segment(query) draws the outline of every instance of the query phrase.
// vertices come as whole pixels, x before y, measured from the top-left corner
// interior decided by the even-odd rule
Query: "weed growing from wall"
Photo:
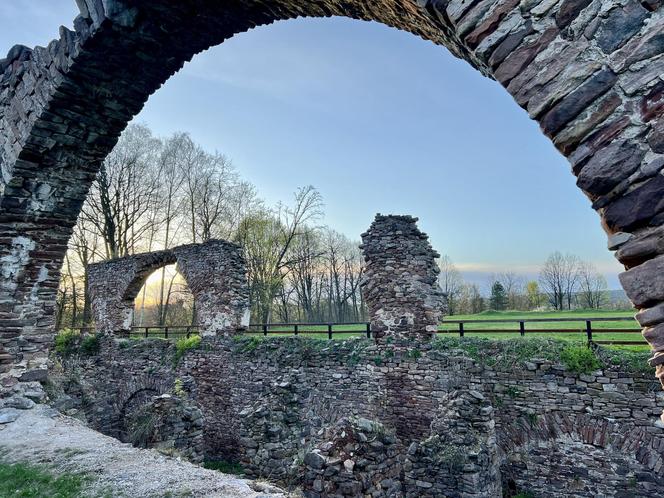
[[[176,350],[174,355],[173,362],[174,367],[176,367],[187,352],[191,350],[196,349],[200,346],[201,342],[201,336],[195,335],[188,338],[184,338],[177,341],[176,346]]]

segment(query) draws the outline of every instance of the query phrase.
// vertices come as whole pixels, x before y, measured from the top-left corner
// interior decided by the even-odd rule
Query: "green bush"
[[[605,365],[609,366],[620,367],[631,373],[639,373],[652,374],[654,369],[647,363],[650,356],[650,351],[633,351],[626,349],[620,349],[598,348],[595,353]]]
[[[577,373],[589,373],[600,368],[601,365],[594,351],[585,345],[569,345],[564,348],[561,353],[561,360],[568,370]]]
[[[70,356],[77,353],[90,356],[98,354],[100,349],[100,339],[99,335],[87,335],[83,336],[78,330],[67,329],[63,329],[55,336],[55,351],[62,356]]]
[[[190,337],[178,340],[176,344],[176,350],[174,358],[174,365],[177,366],[177,365],[185,354],[189,351],[195,349],[199,347],[201,342],[201,337],[197,335],[194,335]]]
[[[55,350],[59,355],[68,356],[72,354],[77,350],[81,335],[79,331],[68,329],[63,329],[55,336]]]
[[[221,472],[226,474],[239,475],[239,476],[244,475],[245,471],[241,464],[236,462],[218,461],[205,461],[203,464],[204,468]]]
[[[96,335],[88,335],[82,338],[80,345],[80,349],[81,353],[85,355],[92,356],[98,354],[100,349],[100,340],[99,335],[95,334]]]

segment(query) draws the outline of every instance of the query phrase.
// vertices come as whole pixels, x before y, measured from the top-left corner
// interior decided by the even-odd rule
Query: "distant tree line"
[[[327,227],[318,226],[324,210],[321,195],[311,186],[296,190],[292,202],[270,207],[258,196],[253,185],[242,179],[230,160],[222,154],[207,152],[186,133],[177,133],[167,138],[156,137],[147,126],[130,125],[100,169],[75,228],[64,263],[57,301],[57,327],[89,326],[91,319],[90,303],[86,290],[89,265],[95,262],[217,238],[234,241],[242,245],[247,261],[253,320],[257,322],[294,321],[358,321],[366,318],[366,310],[358,289],[363,267],[358,243]],[[188,287],[177,271],[163,267],[155,285],[143,287],[137,296],[135,319],[137,325],[187,325],[196,323],[196,311]]]
[[[515,310],[526,311],[546,309],[558,310],[623,308],[632,306],[626,300],[612,302],[606,279],[592,263],[586,262],[571,254],[562,254],[558,250],[549,256],[542,266],[537,279],[529,280],[515,272],[509,271],[492,275],[488,278],[487,293],[483,293],[478,284],[464,282],[461,274],[447,255],[439,259],[441,288],[448,294],[450,314],[472,314],[487,310]]]

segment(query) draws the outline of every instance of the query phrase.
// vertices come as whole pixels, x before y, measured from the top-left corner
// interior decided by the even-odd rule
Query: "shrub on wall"
[[[93,356],[91,355],[99,354],[100,344],[99,336],[95,334],[96,335],[88,335],[82,338],[80,345],[81,354]]]
[[[201,336],[195,335],[188,338],[184,338],[177,341],[176,346],[176,350],[174,358],[174,365],[176,366],[187,352],[187,351],[198,348],[201,342]]]
[[[602,367],[594,351],[590,348],[584,345],[571,345],[565,347],[561,353],[561,360],[568,370],[577,373],[582,373],[587,374]]]
[[[62,356],[70,356],[77,353],[89,356],[95,355],[99,353],[100,345],[100,340],[98,335],[88,335],[82,336],[80,331],[69,329],[64,329],[55,336],[55,351]]]
[[[71,355],[76,351],[78,343],[80,339],[80,332],[72,329],[63,329],[55,336],[55,349],[58,354],[65,356]]]

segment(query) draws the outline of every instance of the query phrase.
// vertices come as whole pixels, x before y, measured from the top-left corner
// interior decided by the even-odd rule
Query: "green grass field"
[[[558,312],[522,312],[516,311],[494,312],[485,312],[474,315],[458,315],[446,317],[444,321],[465,320],[481,320],[481,322],[464,324],[464,333],[468,336],[480,336],[490,338],[506,338],[519,336],[519,322],[508,323],[492,322],[490,320],[525,320],[525,337],[548,337],[571,340],[586,340],[586,318],[610,318],[619,317],[627,319],[623,321],[592,321],[593,340],[598,341],[638,341],[646,344],[641,334],[639,325],[634,318],[634,311],[575,310]],[[459,327],[457,323],[444,323],[440,328],[451,333],[458,334]],[[489,329],[514,330],[514,332],[490,333],[473,333],[473,331],[485,331]],[[565,319],[565,321],[547,322],[527,322],[534,319]]]
[[[640,333],[640,328],[634,317],[635,311],[575,310],[558,312],[489,311],[473,315],[462,315],[446,316],[438,330],[442,332],[440,336],[459,334],[459,325],[454,321],[465,320],[478,320],[478,323],[464,323],[464,336],[502,339],[520,337],[518,320],[525,320],[525,337],[552,338],[577,341],[584,341],[586,337],[586,318],[612,318],[617,317],[629,319],[622,321],[592,321],[593,337],[595,341],[638,341],[644,346],[624,346],[634,348],[648,347]],[[365,325],[333,325],[333,339],[341,339],[362,335],[366,330]],[[299,336],[326,339],[327,326],[299,326]],[[270,327],[268,336],[293,335],[293,327]],[[536,319],[566,319],[558,322],[527,322]],[[494,333],[485,331],[499,329],[504,332]],[[513,322],[498,322],[494,320],[516,320]],[[262,334],[259,330],[252,334]]]
[[[634,310],[617,311],[603,310],[576,310],[555,312],[488,311],[472,315],[460,315],[446,316],[439,328],[439,337],[460,335],[458,321],[473,321],[464,325],[464,336],[469,337],[481,337],[495,339],[520,338],[520,320],[525,320],[525,338],[547,338],[577,341],[586,341],[586,319],[609,318],[622,318],[625,320],[592,321],[593,340],[597,342],[606,341],[633,341],[641,344],[632,346],[613,346],[641,349],[646,349],[647,345],[640,332],[640,327],[634,318]],[[363,323],[353,325],[333,325],[333,339],[344,339],[366,335],[366,327]],[[328,326],[324,325],[313,326],[299,325],[298,336],[327,339]],[[268,336],[293,336],[293,326],[283,327],[271,326]],[[185,328],[172,328],[168,337],[174,340],[185,336]],[[149,331],[151,337],[163,337],[163,330],[153,329]],[[260,329],[253,328],[247,335],[264,335]],[[138,330],[131,336],[138,339],[144,336],[143,331]],[[528,320],[542,320],[544,319],[565,320],[552,322],[533,322]],[[501,332],[488,332],[497,329]]]
[[[83,496],[85,479],[81,476],[66,474],[56,476],[46,467],[24,464],[9,464],[0,462],[0,497],[31,498],[75,498]]]

